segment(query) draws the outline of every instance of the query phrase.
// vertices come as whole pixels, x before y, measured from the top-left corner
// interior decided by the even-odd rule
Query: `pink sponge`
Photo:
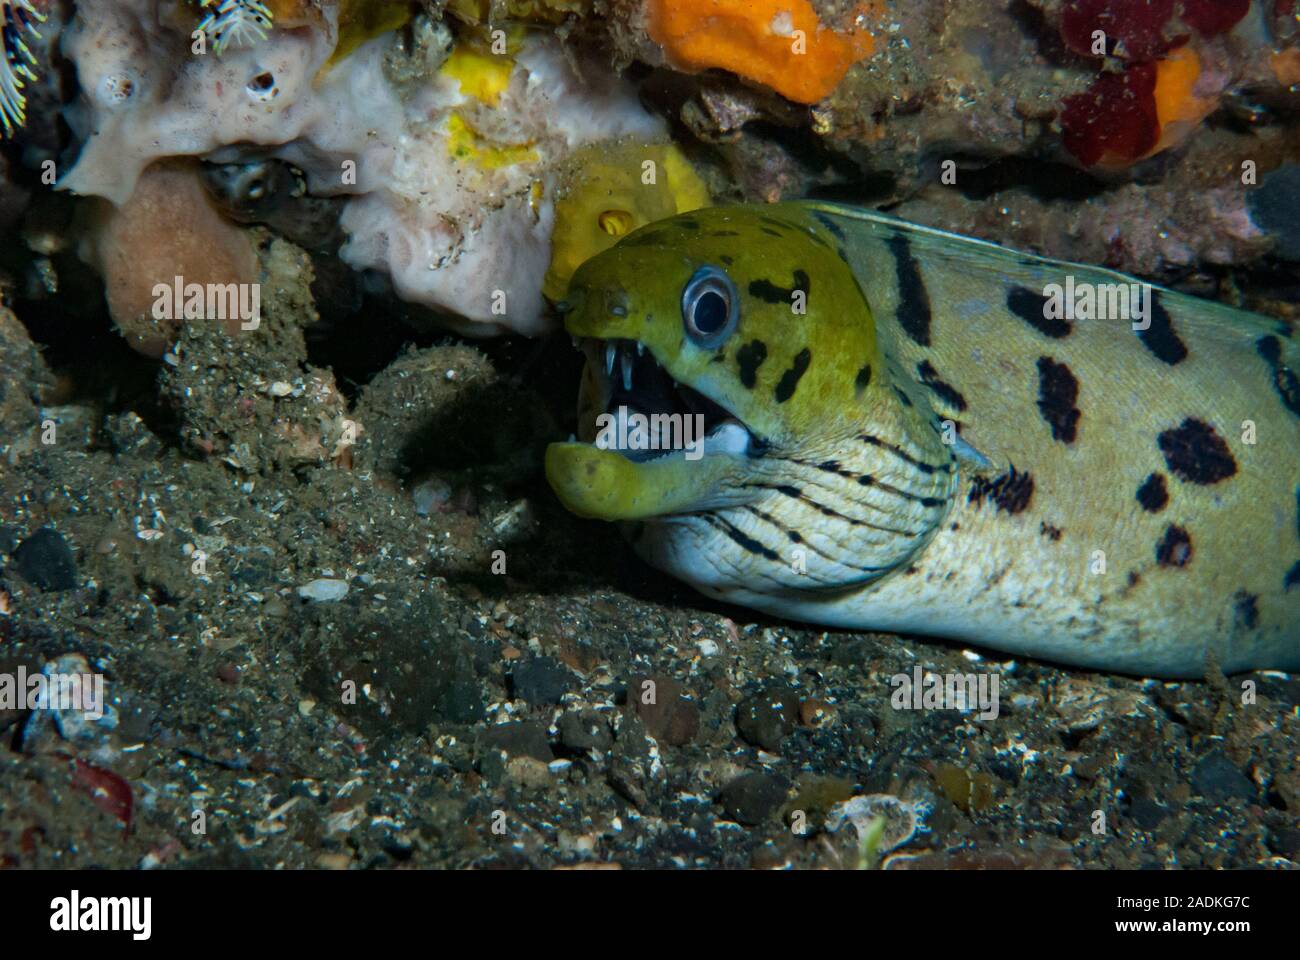
[[[81,255],[103,275],[109,310],[118,327],[136,349],[150,356],[161,356],[180,328],[180,319],[154,317],[157,285],[173,285],[178,275],[185,284],[253,284],[259,277],[258,258],[246,232],[223,219],[208,201],[195,163],[181,160],[157,164],[145,170],[129,200],[119,208],[103,203],[87,236]],[[241,331],[238,317],[223,322],[226,331],[234,336]],[[216,319],[188,321],[222,323]]]

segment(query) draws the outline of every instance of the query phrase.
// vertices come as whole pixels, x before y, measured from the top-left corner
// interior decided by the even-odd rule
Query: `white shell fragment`
[[[297,591],[299,596],[306,600],[317,602],[335,602],[343,599],[349,594],[349,585],[345,580],[326,578],[320,578],[298,587]]]
[[[834,833],[848,823],[853,825],[859,836],[863,836],[873,820],[879,817],[884,819],[884,830],[880,840],[879,853],[888,852],[908,842],[919,832],[929,832],[923,820],[930,811],[929,803],[922,802],[909,802],[887,793],[857,796],[833,806],[828,813],[825,826],[828,832]]]

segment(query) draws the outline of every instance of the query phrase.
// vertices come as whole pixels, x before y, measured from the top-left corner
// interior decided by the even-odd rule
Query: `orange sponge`
[[[722,68],[767,86],[793,101],[811,104],[831,94],[851,65],[874,52],[874,40],[867,32],[837,31],[823,25],[808,0],[649,0],[650,36],[663,47],[674,67],[691,70]]]
[[[1277,80],[1284,86],[1292,86],[1300,83],[1300,49],[1292,48],[1275,53],[1271,58],[1270,65]]]
[[[1158,62],[1154,94],[1158,121],[1160,126],[1160,138],[1152,154],[1178,144],[1206,117],[1216,109],[1218,102],[1217,96],[1198,96],[1196,85],[1201,73],[1201,60],[1191,47],[1185,46],[1175,50]]]

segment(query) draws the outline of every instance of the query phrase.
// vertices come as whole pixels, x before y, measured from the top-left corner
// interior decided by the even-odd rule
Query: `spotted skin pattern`
[[[859,209],[812,201],[695,211],[690,229],[671,219],[644,228],[583,266],[574,279],[566,325],[575,336],[640,341],[673,380],[703,394],[743,423],[753,437],[748,453],[711,453],[695,464],[671,457],[640,464],[577,442],[548,450],[547,474],[564,504],[585,516],[637,521],[634,546],[648,561],[715,597],[792,619],[834,626],[932,635],[1084,667],[1153,676],[1202,677],[1211,659],[1220,669],[1300,668],[1300,445],[1300,351],[1275,321],[1167,290],[1154,290],[1149,325],[1137,331],[1128,319],[1051,319],[1042,314],[1047,285],[1132,283],[1132,278],[1102,269],[1047,260]],[[739,297],[739,320],[720,361],[684,337],[680,307],[683,286],[699,267],[724,265]],[[790,309],[796,290],[804,291],[806,312]]]

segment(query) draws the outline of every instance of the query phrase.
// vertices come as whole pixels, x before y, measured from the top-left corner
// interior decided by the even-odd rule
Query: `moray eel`
[[[272,158],[252,156],[229,162],[204,162],[202,169],[204,185],[213,201],[226,216],[238,222],[248,224],[264,224],[306,249],[317,252],[335,252],[343,238],[339,222],[344,202],[341,197],[322,197],[310,195],[305,174],[294,165]]]
[[[1045,259],[858,209],[808,201],[765,206],[704,209],[647,225],[579,267],[563,307],[566,327],[588,354],[580,401],[581,438],[547,448],[546,476],[565,507],[582,516],[621,522],[640,556],[710,596],[786,618],[837,627],[929,635],[1085,668],[1161,677],[1200,677],[1211,664],[1225,671],[1300,668],[1300,397],[1296,345],[1284,323],[1160,288],[1132,288],[1131,319],[1089,319],[1081,291],[1092,289],[1111,316],[1122,315],[1121,287],[1138,281],[1113,271]],[[674,420],[662,417],[638,435],[597,434],[592,417],[621,407],[629,415],[688,414],[707,434],[692,450],[643,450],[648,433],[671,445]]]

